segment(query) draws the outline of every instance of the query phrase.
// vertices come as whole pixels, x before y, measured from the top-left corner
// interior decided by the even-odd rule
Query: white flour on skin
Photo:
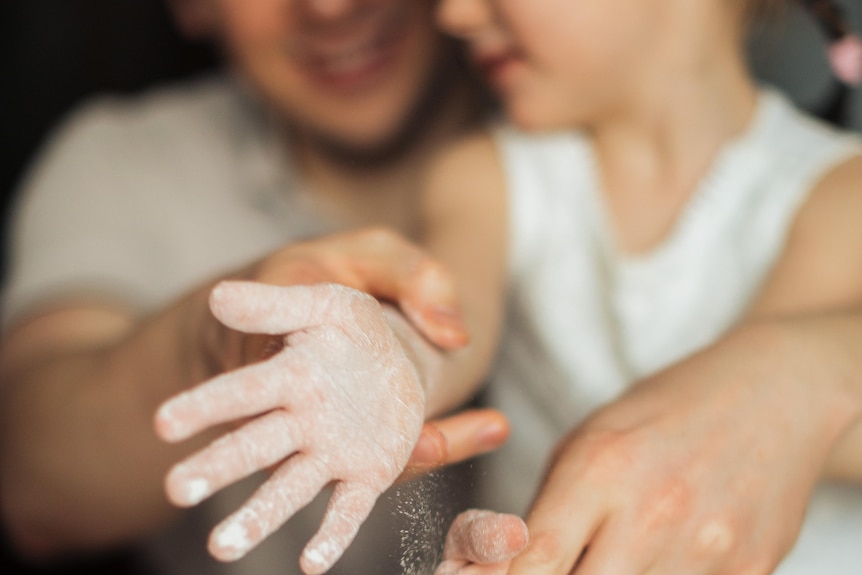
[[[338,485],[319,532],[310,542],[302,560],[305,572],[316,575],[325,572],[342,554],[373,507],[376,498],[392,484],[406,464],[421,430],[424,414],[424,392],[415,369],[386,320],[379,304],[371,297],[343,287],[330,285],[281,287],[241,282],[225,282],[212,291],[211,306],[214,315],[229,328],[253,334],[287,334],[287,346],[268,360],[224,373],[166,402],[157,413],[157,429],[164,440],[180,441],[218,423],[254,418],[173,468],[168,477],[169,497],[179,505],[193,505],[213,491],[284,460],[246,504],[214,529],[209,551],[220,560],[238,560],[315,497],[330,482]]]

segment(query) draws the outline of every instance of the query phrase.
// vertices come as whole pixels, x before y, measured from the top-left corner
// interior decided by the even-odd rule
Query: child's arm
[[[483,136],[467,142],[442,159],[433,174],[425,200],[427,214],[425,232],[428,250],[455,274],[471,340],[469,347],[445,355],[429,344],[396,313],[386,313],[375,300],[356,291],[325,285],[284,288],[252,283],[224,283],[213,292],[211,309],[222,323],[242,333],[284,334],[284,348],[266,361],[224,374],[170,401],[161,408],[156,422],[162,438],[181,441],[210,427],[229,422],[242,422],[241,427],[175,467],[168,476],[168,491],[175,503],[192,506],[221,488],[262,468],[277,467],[262,489],[214,531],[209,548],[220,560],[238,559],[310,501],[329,483],[337,484],[321,528],[303,552],[302,565],[306,573],[321,573],[330,567],[347,547],[378,497],[403,470],[425,416],[442,414],[473,396],[490,363],[500,321],[503,293],[505,208],[494,148]],[[380,249],[392,242],[383,234]]]

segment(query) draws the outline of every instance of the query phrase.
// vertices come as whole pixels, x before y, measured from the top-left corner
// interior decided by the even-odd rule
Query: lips
[[[314,84],[333,92],[350,95],[375,84],[396,62],[406,38],[406,24],[400,12],[390,12],[372,17],[363,25],[347,24],[353,27],[347,37],[334,31],[323,30],[304,41],[301,49],[292,51],[307,79]]]
[[[514,49],[494,52],[478,53],[474,55],[474,59],[478,68],[488,81],[498,88],[502,88],[506,84],[508,79],[514,71],[523,61],[519,54]]]

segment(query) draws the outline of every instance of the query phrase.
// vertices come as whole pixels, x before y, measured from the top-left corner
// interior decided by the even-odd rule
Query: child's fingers
[[[285,401],[281,384],[289,376],[290,364],[286,362],[278,363],[266,362],[248,366],[218,376],[165,402],[156,412],[156,430],[161,438],[170,442],[182,441],[212,426],[264,413],[282,405]]]
[[[255,282],[233,281],[222,281],[212,291],[210,297],[210,309],[219,321],[228,327],[244,333],[279,335],[313,327],[340,319],[344,315],[342,311],[358,299],[371,297],[349,288],[335,284],[300,285],[284,287]]]
[[[444,559],[465,560],[471,563],[482,564],[495,564],[511,560],[524,549],[528,541],[527,525],[517,516],[481,510],[468,510],[457,517],[450,528],[444,552]]]
[[[379,494],[365,487],[356,487],[348,483],[339,483],[335,489],[319,530],[306,547],[301,558],[302,571],[308,575],[319,575],[330,569],[354,539],[360,527],[373,508]]]
[[[310,503],[326,485],[330,479],[319,466],[303,455],[296,455],[279,467],[273,474],[238,511],[227,518],[213,530],[209,542],[210,553],[217,559],[224,561],[233,561],[241,558],[294,515],[298,511]]]
[[[447,560],[440,564],[433,575],[506,575],[508,569],[509,563],[503,563],[491,565],[478,565],[459,560]]]
[[[289,457],[301,446],[303,439],[301,430],[292,415],[282,410],[277,410],[253,420],[240,428],[219,438],[207,447],[175,466],[166,477],[166,490],[171,501],[179,506],[192,506],[224,487]]]

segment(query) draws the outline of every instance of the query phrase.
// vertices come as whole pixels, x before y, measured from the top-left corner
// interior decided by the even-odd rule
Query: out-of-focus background
[[[4,0],[0,14],[0,222],[5,242],[8,209],[14,197],[14,191],[30,159],[54,125],[75,106],[95,93],[136,93],[159,84],[208,72],[217,66],[217,55],[212,47],[188,42],[180,37],[170,20],[162,0]],[[840,125],[862,131],[862,90],[850,91],[839,86],[831,77],[823,47],[823,36],[808,16],[795,4],[768,26],[759,26],[751,45],[752,65],[763,80],[787,92],[800,106]],[[128,574],[140,572],[122,553],[58,568],[33,571],[17,563],[4,543],[0,525],[0,575],[18,575],[34,573]],[[840,0],[858,29],[862,32],[862,0]],[[0,256],[0,280],[5,262]]]
[[[136,93],[158,84],[208,72],[216,66],[216,56],[209,46],[191,43],[181,38],[171,22],[163,0],[4,0],[0,6],[0,228],[3,232],[0,246],[5,250],[9,209],[17,183],[23,175],[30,159],[55,124],[75,106],[95,93]],[[109,555],[84,559],[60,566],[26,567],[16,560],[7,545],[0,526],[0,575],[148,575],[122,550]],[[0,259],[0,280],[5,268],[5,253]]]
[[[53,126],[76,105],[95,93],[135,93],[155,85],[206,72],[216,66],[216,55],[210,46],[190,42],[181,37],[171,21],[164,0],[4,0],[0,9],[0,214],[4,215],[3,230],[7,229],[5,217],[17,182],[26,168],[28,161]]]
[[[750,45],[750,58],[755,72],[763,81],[776,86],[788,93],[801,107],[849,128],[862,132],[862,89],[842,91],[831,75],[823,45],[824,37],[816,24],[798,2],[789,2],[789,7],[769,22],[757,27]],[[862,34],[862,0],[835,0],[845,11],[856,32]]]

